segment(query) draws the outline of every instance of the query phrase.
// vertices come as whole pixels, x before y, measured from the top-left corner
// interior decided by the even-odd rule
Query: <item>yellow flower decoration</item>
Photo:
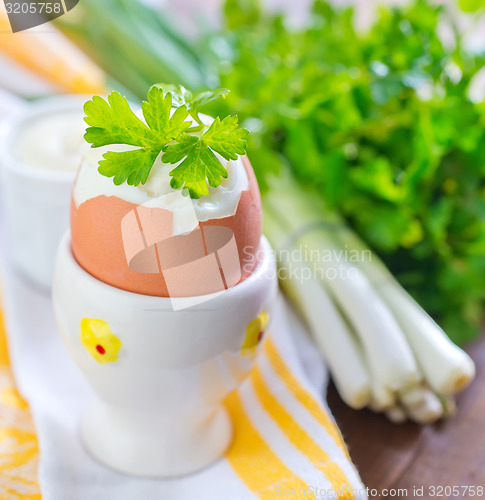
[[[122,343],[119,338],[113,334],[108,323],[99,319],[83,318],[81,322],[81,342],[86,349],[98,362],[102,364],[114,362],[118,360]]]
[[[269,316],[267,311],[263,310],[255,319],[250,322],[246,330],[246,334],[244,342],[242,346],[241,351],[242,355],[249,355],[254,352],[261,341],[263,337],[265,331],[269,323]]]

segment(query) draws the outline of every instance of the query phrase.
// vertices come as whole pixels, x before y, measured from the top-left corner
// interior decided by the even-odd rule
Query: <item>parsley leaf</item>
[[[127,184],[135,186],[146,183],[152,167],[158,155],[158,151],[150,148],[142,148],[137,150],[118,152],[109,151],[103,155],[104,160],[100,161],[98,170],[101,174],[107,177],[113,177],[113,181],[115,185],[123,184],[126,180]]]
[[[177,144],[169,145],[164,154],[164,161],[170,163],[176,163],[183,160],[181,164],[171,171],[171,186],[175,189],[183,187],[188,189],[189,193],[192,198],[199,198],[208,194],[207,179],[212,187],[216,187],[220,185],[222,177],[227,178],[228,174],[227,171],[209,147],[198,137],[185,134]]]
[[[157,157],[164,146],[175,139],[192,125],[190,121],[185,121],[189,113],[185,106],[178,107],[171,117],[172,97],[170,93],[164,95],[163,90],[157,87],[152,87],[148,94],[147,101],[142,103],[142,109],[147,125],[133,113],[126,98],[115,92],[111,93],[106,101],[100,97],[96,96],[85,104],[84,109],[86,114],[85,121],[90,127],[86,130],[85,140],[95,147],[117,144],[124,144],[140,147],[134,150],[119,152],[108,152],[103,155],[104,160],[99,162],[99,172],[108,177],[113,177],[114,184],[119,185],[126,181],[130,185],[144,184]]]
[[[183,106],[177,108],[173,115],[170,116],[172,105],[172,95],[168,92],[165,97],[162,90],[152,86],[148,94],[148,101],[143,101],[142,106],[143,114],[149,126],[158,136],[159,141],[167,143],[175,139],[186,130],[191,125],[190,121],[184,121],[188,116],[188,110]]]
[[[227,160],[236,160],[238,156],[245,154],[246,142],[246,138],[249,132],[245,129],[238,128],[238,120],[237,116],[228,116],[221,121],[218,116],[206,132],[202,135],[202,141],[213,150],[218,153]]]
[[[206,132],[200,137],[184,134],[178,143],[169,145],[164,148],[163,161],[167,163],[183,162],[170,172],[171,178],[171,186],[175,188],[187,188],[192,198],[198,198],[208,194],[207,180],[211,187],[216,187],[220,185],[223,178],[227,178],[228,173],[215,154],[214,150],[227,160],[235,160],[241,154],[245,153],[247,130],[238,128],[237,116],[228,116],[222,121],[217,117]]]
[[[210,91],[202,92],[193,96],[191,100],[187,104],[189,111],[192,112],[198,113],[201,108],[206,105],[220,98],[224,98],[229,93],[229,89],[221,88],[214,91]]]
[[[102,175],[113,178],[114,184],[119,185],[125,182],[135,186],[146,183],[153,165],[162,151],[161,162],[166,163],[181,163],[170,172],[172,188],[186,187],[192,198],[199,198],[204,195],[208,195],[208,184],[215,188],[229,175],[215,153],[219,154],[228,161],[237,159],[238,155],[245,154],[247,130],[239,128],[237,117],[229,116],[222,121],[217,117],[209,127],[204,124],[198,114],[201,107],[225,95],[229,91],[222,89],[194,94],[183,87],[156,85],[149,90],[147,100],[141,104],[146,124],[132,111],[126,98],[115,92],[109,95],[107,101],[97,96],[85,104],[86,122],[89,126],[84,137],[94,147],[116,144],[132,145],[138,149],[120,152],[108,151],[99,163],[99,171]],[[193,121],[185,121],[189,116],[198,123],[192,128]]]
[[[113,144],[130,144],[136,146],[144,146],[149,139],[150,131],[146,126],[133,112],[130,108],[127,99],[116,92],[112,92],[108,97],[107,101],[98,96],[94,96],[91,101],[86,102],[84,106],[84,110],[87,115],[84,120],[89,126],[84,137],[87,142],[92,144],[92,148]]]
[[[181,85],[165,84],[159,84],[158,86],[166,92],[170,92],[173,97],[173,106],[176,107],[185,105],[189,111],[191,115],[197,115],[202,107],[214,101],[224,97],[229,93],[229,89],[222,88],[212,91],[207,91],[194,94],[192,92]]]

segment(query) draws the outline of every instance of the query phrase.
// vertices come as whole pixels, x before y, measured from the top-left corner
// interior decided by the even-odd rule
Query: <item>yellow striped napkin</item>
[[[10,366],[3,314],[0,307],[0,499],[12,499],[39,500],[41,496],[37,480],[37,473],[39,457],[37,440],[28,405],[18,393]]]
[[[350,459],[340,433],[318,390],[312,385],[295,349],[295,319],[292,313],[288,316],[287,305],[280,298],[275,315],[271,333],[265,342],[256,366],[239,390],[229,396],[225,402],[234,422],[234,440],[225,458],[197,474],[170,480],[142,480],[118,474],[98,464],[84,452],[77,434],[77,423],[90,395],[86,385],[72,367],[51,316],[49,298],[34,291],[14,278],[13,286],[8,287],[7,315],[14,364],[20,388],[30,404],[40,443],[39,481],[43,500],[112,500],[137,500],[141,498],[216,500],[272,499],[280,497],[366,499],[364,488]],[[0,494],[0,498],[40,498],[36,478],[38,455],[37,443],[27,405],[16,393],[5,353],[2,359],[1,428],[0,486],[10,497]],[[310,364],[321,366],[321,362],[309,340],[303,340],[310,352]],[[26,315],[26,302],[32,314]]]
[[[260,498],[269,499],[278,496],[296,496],[295,491],[302,497],[325,492],[338,498],[356,498],[350,491],[359,489],[356,473],[351,464],[341,434],[327,410],[290,371],[271,334],[265,343],[261,357],[244,386],[227,398],[226,405],[235,424],[235,439],[226,457],[243,482]]]

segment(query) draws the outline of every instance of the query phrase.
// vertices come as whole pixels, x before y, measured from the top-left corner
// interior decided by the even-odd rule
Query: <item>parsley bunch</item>
[[[227,0],[225,8],[226,29],[209,40],[209,46],[216,56],[222,86],[230,87],[231,93],[217,113],[235,112],[250,129],[248,152],[262,188],[269,172],[277,170],[282,160],[288,164],[296,180],[318,192],[330,208],[343,215],[349,224],[383,259],[391,271],[455,341],[462,343],[477,334],[482,323],[485,292],[485,104],[470,98],[470,89],[475,77],[485,64],[485,54],[466,50],[463,37],[454,26],[455,44],[444,45],[436,32],[443,18],[452,23],[444,8],[419,0],[400,8],[381,8],[371,29],[361,33],[354,28],[354,10],[350,7],[336,7],[323,0],[315,1],[308,25],[301,29],[288,29],[284,17],[265,12],[258,0]]]
[[[208,127],[200,118],[199,113],[201,107],[225,95],[228,91],[224,89],[193,94],[182,87],[154,86],[148,92],[147,100],[142,103],[143,122],[132,110],[126,98],[121,96],[118,92],[112,92],[106,101],[97,95],[83,106],[86,114],[85,121],[89,125],[84,138],[94,148],[116,144],[125,144],[138,148],[121,152],[109,151],[102,155],[104,159],[99,162],[99,172],[106,177],[113,177],[114,184],[119,185],[126,182],[130,185],[136,186],[147,182],[152,167],[160,154],[162,163],[179,164],[169,173],[171,177],[171,186],[175,189],[182,188],[187,189],[192,199],[208,195],[208,186],[215,187],[219,186],[223,178],[227,178],[228,173],[215,154],[217,153],[227,160],[236,160],[238,156],[245,154],[247,130],[239,128],[237,116],[228,116],[221,121],[218,116]]]

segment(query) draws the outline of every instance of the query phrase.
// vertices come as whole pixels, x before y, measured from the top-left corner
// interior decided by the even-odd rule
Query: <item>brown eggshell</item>
[[[188,235],[171,236],[172,213],[160,208],[148,209],[113,196],[98,196],[88,200],[77,207],[72,199],[71,206],[72,251],[76,259],[85,270],[98,279],[113,286],[129,291],[152,296],[175,297],[201,295],[223,290],[247,278],[258,264],[258,252],[262,228],[260,193],[254,173],[247,157],[242,157],[249,179],[249,189],[243,192],[234,215],[202,222]]]

